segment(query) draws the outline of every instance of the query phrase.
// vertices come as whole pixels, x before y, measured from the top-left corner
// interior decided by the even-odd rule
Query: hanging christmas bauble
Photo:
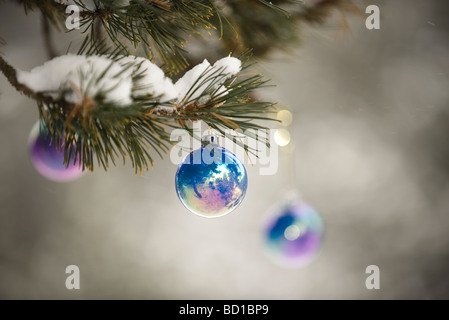
[[[32,163],[38,172],[45,177],[51,180],[59,182],[64,182],[71,181],[80,177],[83,173],[83,172],[77,161],[76,165],[73,160],[72,160],[67,168],[64,164],[64,147],[54,141],[46,128],[40,125],[39,120],[33,127],[29,136],[29,150]]]
[[[323,240],[324,228],[323,222],[321,216],[312,207],[305,203],[300,201],[289,201],[280,206],[276,214],[271,217],[265,227],[264,234],[267,253],[277,263],[287,266],[301,266],[306,264],[314,258],[320,249]]]
[[[175,179],[176,189],[179,198],[185,207],[195,214],[205,217],[217,217],[225,215],[234,210],[242,201],[245,195],[247,187],[247,174],[244,166],[238,158],[232,153],[216,144],[216,138],[210,138],[211,143],[196,150],[187,155],[178,168]]]

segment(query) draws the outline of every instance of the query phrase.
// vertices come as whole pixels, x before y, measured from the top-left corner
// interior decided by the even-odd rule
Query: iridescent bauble
[[[245,195],[247,187],[247,174],[244,166],[238,158],[232,153],[221,147],[212,145],[208,145],[192,152],[188,155],[179,166],[176,175],[175,183],[178,196],[184,206],[192,212],[200,216],[207,217],[217,217],[225,215],[234,210],[242,201]]]
[[[275,262],[285,266],[301,266],[306,264],[314,258],[320,249],[323,240],[324,230],[324,225],[321,217],[314,209],[304,202],[297,201],[284,204],[276,215],[270,219],[265,227],[264,234],[267,252]]]
[[[32,129],[29,136],[29,150],[32,163],[38,172],[45,177],[51,180],[59,182],[66,182],[74,180],[84,174],[77,161],[76,165],[72,159],[68,167],[64,166],[64,148],[59,145],[56,145],[54,139],[51,139],[51,136],[48,131],[44,126],[41,126],[41,131],[39,122],[37,122]]]

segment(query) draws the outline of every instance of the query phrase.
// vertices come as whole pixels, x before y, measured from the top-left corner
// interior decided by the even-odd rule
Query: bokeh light
[[[279,129],[275,131],[274,137],[275,143],[281,147],[285,147],[286,146],[290,143],[291,139],[290,132],[286,129]]]
[[[289,110],[283,109],[285,110],[280,110],[277,114],[277,120],[281,121],[281,125],[284,126],[289,126],[292,122],[293,118],[292,114]]]

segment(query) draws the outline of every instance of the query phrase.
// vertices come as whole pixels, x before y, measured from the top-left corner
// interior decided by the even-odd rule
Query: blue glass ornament
[[[321,217],[314,208],[301,201],[289,201],[281,205],[276,214],[271,217],[265,226],[264,233],[265,247],[268,254],[276,263],[286,266],[293,267],[307,265],[317,254],[322,244],[324,233],[324,225]]]
[[[75,164],[73,158],[68,167],[64,166],[64,148],[61,142],[57,144],[44,126],[40,126],[39,120],[33,127],[29,136],[29,150],[32,164],[39,173],[48,179],[59,182],[66,182],[75,180],[84,174],[78,162]]]
[[[216,138],[212,137],[210,140],[212,143],[188,154],[178,168],[175,180],[175,184],[178,197],[185,207],[195,214],[200,216],[209,218],[223,216],[234,210],[242,201],[246,193],[248,181],[247,180],[247,174],[244,166],[241,162],[234,154],[223,148],[216,145]]]

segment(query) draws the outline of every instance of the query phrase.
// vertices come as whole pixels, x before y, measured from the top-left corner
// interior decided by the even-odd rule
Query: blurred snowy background
[[[170,299],[418,299],[449,298],[449,185],[449,4],[444,0],[371,1],[381,7],[381,30],[368,31],[360,17],[349,17],[351,30],[343,33],[338,15],[324,27],[306,29],[300,46],[288,54],[277,53],[257,67],[278,86],[265,92],[264,96],[294,110],[294,135],[298,185],[304,198],[321,213],[326,225],[326,236],[320,256],[307,266],[299,269],[286,269],[273,264],[263,253],[262,225],[266,210],[276,204],[288,190],[287,183],[291,174],[285,165],[273,176],[260,176],[258,167],[247,166],[249,186],[245,200],[237,210],[221,219],[204,219],[189,213],[178,200],[174,188],[175,167],[168,158],[157,161],[154,170],[136,177],[129,166],[113,168],[108,173],[98,170],[72,183],[62,184],[48,181],[37,173],[30,162],[27,146],[28,133],[38,116],[34,102],[19,94],[0,75],[0,299],[77,299],[81,298]],[[21,6],[1,2],[0,7],[0,34],[9,44],[0,48],[11,65],[28,71],[47,60],[40,31],[40,16],[36,13],[25,16]],[[81,289],[68,291],[65,286],[65,267],[72,264],[78,265],[81,272]],[[365,268],[372,264],[380,266],[380,290],[367,290]],[[55,37],[56,48],[64,53],[72,37],[61,34]],[[281,164],[286,163],[287,153],[281,152]]]

